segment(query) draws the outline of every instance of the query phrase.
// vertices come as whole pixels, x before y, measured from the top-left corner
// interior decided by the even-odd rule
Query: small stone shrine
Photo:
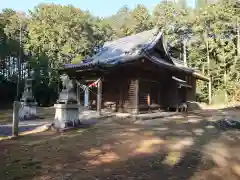
[[[21,120],[29,120],[36,119],[37,117],[37,110],[36,112],[37,103],[32,93],[32,83],[33,79],[32,77],[34,72],[31,72],[31,75],[27,78],[25,82],[24,91],[20,100],[21,108],[20,106],[19,112],[19,116]]]
[[[52,124],[54,128],[59,129],[63,129],[71,127],[76,127],[79,123],[80,125],[79,116],[79,105],[77,99],[77,98],[73,89],[73,85],[72,82],[67,75],[66,76],[65,74],[61,76],[61,80],[62,82],[63,88],[59,95],[59,99],[58,99],[56,104],[54,105],[55,109],[55,116],[53,124]]]

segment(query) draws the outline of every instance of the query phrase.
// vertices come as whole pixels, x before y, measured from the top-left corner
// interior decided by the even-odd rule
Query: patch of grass
[[[41,119],[52,119],[54,116],[54,112],[55,112],[53,108],[48,108],[38,107],[37,110],[38,117],[39,115]],[[7,109],[5,110],[0,110],[0,124],[1,124],[11,123],[12,121],[12,117],[13,119],[12,115],[13,111],[12,109]]]
[[[12,122],[12,112],[9,110],[5,110],[7,111],[0,111],[0,124],[3,124]]]

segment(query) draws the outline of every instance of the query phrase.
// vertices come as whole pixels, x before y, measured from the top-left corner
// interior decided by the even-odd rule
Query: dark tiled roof
[[[183,71],[188,73],[192,73],[194,70],[191,68],[186,67],[182,66],[177,66],[174,64],[172,64],[166,61],[165,60],[153,55],[146,55],[149,60],[156,64],[160,66],[163,66],[173,70]]]
[[[154,28],[154,29],[147,31],[142,32],[137,34],[121,38],[110,42],[106,42],[103,46],[101,51],[95,55],[90,58],[90,61],[84,62],[82,62],[78,64],[65,64],[64,67],[65,68],[89,67],[97,65],[107,66],[111,66],[125,62],[141,54],[142,50],[145,49],[151,48],[157,40],[161,37],[161,33],[158,28]]]
[[[77,64],[65,64],[62,70],[67,69],[75,68],[80,69],[90,69],[96,67],[111,67],[118,64],[125,63],[125,62],[138,59],[140,57],[147,57],[151,61],[157,65],[166,67],[173,70],[183,71],[188,73],[192,73],[198,78],[204,80],[210,80],[206,77],[204,77],[197,73],[191,68],[185,67],[182,60],[177,59],[170,56],[169,52],[167,50],[167,42],[165,42],[163,35],[162,37],[162,32],[158,28],[154,28],[154,29],[118,39],[110,42],[106,42],[103,46],[101,51],[95,55],[88,59],[86,59],[81,62]],[[153,53],[143,53],[142,54],[143,50],[148,50],[155,46],[161,39],[161,48],[165,54],[164,58],[158,57],[160,56]]]

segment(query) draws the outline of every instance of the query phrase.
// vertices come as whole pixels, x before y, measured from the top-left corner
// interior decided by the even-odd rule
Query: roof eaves
[[[143,56],[142,55],[141,53],[135,53],[137,54],[128,55],[124,55],[118,56],[104,60],[103,62],[97,61],[95,61],[87,63],[73,64],[66,64],[64,68],[65,69],[72,69],[83,70],[91,68],[110,68],[117,65],[126,63],[130,61],[133,61]]]
[[[187,73],[193,73],[194,70],[190,68],[182,67],[175,66],[174,64],[171,64],[167,62],[162,59],[158,58],[154,56],[151,56],[145,53],[145,57],[147,58],[154,63],[160,65],[162,65],[170,69],[172,69],[186,72]]]
[[[69,69],[82,68],[94,66],[98,63],[94,62],[87,62],[89,63],[85,63],[71,64],[66,64],[64,65],[64,69]]]

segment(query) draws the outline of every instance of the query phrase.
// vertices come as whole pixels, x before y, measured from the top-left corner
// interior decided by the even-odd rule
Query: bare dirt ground
[[[147,121],[151,123],[134,124],[123,120],[115,120],[112,118],[102,120],[97,124],[89,128],[76,130],[60,134],[50,131],[27,136],[13,140],[8,140],[0,142],[0,179],[7,180],[63,180],[151,180],[224,180],[222,179],[235,180],[240,179],[240,131],[234,130],[222,131],[212,126],[210,122],[225,116],[230,116],[240,119],[240,109],[233,109],[215,110],[208,110],[186,114],[182,116],[169,117]]]

